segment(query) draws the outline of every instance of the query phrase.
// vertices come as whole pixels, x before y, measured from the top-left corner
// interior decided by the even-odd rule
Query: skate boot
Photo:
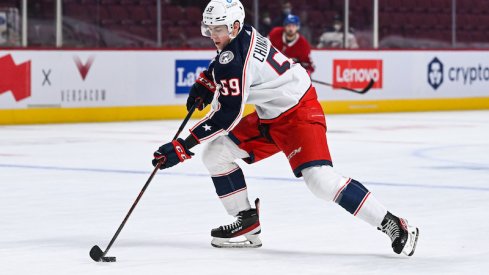
[[[392,242],[392,247],[395,253],[400,254],[401,252],[411,257],[414,253],[418,239],[419,233],[419,228],[409,225],[407,220],[397,217],[388,212],[384,218],[381,224],[382,227],[378,229],[387,234],[390,238]]]
[[[262,243],[259,237],[261,230],[259,219],[259,199],[255,199],[255,207],[257,208],[239,212],[237,216],[237,220],[231,224],[218,227],[219,228],[212,229],[211,234],[213,238],[211,245],[218,248],[254,248],[261,247]],[[245,239],[241,241],[230,241],[232,239],[243,235]]]

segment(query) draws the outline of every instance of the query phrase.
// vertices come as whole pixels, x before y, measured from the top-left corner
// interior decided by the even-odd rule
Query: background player
[[[308,41],[299,33],[300,25],[300,18],[290,13],[283,22],[283,27],[276,27],[271,30],[268,37],[274,47],[281,51],[286,56],[301,64],[306,69],[309,74],[313,73],[315,69],[314,65],[310,57],[311,47]]]
[[[251,26],[243,25],[245,15],[242,4],[237,0],[211,0],[203,12],[202,34],[211,38],[218,50],[218,54],[192,87],[187,102],[188,109],[199,99],[203,99],[204,105],[213,103],[210,112],[190,130],[190,135],[184,140],[179,138],[163,145],[154,154],[153,165],[161,164],[160,168],[165,169],[191,158],[193,153],[188,150],[200,143],[207,143],[202,159],[210,173],[217,193],[228,213],[237,218],[234,223],[216,228],[211,231],[212,245],[218,247],[260,247],[261,242],[258,236],[261,231],[259,219],[259,200],[255,200],[255,208],[251,208],[248,198],[245,179],[242,171],[234,160],[242,159],[249,163],[254,163],[282,151],[287,158],[295,175],[304,178],[306,185],[319,198],[337,203],[347,211],[386,233],[391,239],[393,251],[411,256],[414,252],[419,234],[418,228],[408,225],[406,220],[392,214],[359,182],[336,173],[333,169],[326,137],[326,124],[324,114],[309,76],[303,67],[291,61],[272,46],[269,40],[258,33]],[[256,111],[242,118],[245,103],[255,104]],[[239,236],[245,236],[247,241],[235,243],[231,240]]]

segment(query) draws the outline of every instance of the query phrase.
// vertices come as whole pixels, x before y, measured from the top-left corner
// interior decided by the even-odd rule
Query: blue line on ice
[[[46,166],[22,165],[8,164],[0,164],[0,168],[9,168],[32,169],[66,171],[88,172],[105,173],[134,174],[144,174],[149,175],[151,171],[124,170],[108,169],[86,168],[76,168],[66,167]],[[489,187],[454,186],[448,185],[439,185],[417,184],[391,183],[371,182],[364,182],[368,185],[395,187],[425,188],[432,189],[468,190],[473,191],[489,191]],[[302,179],[292,178],[270,177],[251,176],[247,176],[248,179],[260,180],[275,181],[302,182]],[[191,177],[209,177],[209,174],[185,173],[179,173],[164,171],[165,175]]]

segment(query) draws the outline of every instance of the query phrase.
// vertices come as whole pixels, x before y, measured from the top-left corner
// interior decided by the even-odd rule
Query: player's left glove
[[[172,167],[179,163],[191,158],[194,154],[186,148],[184,140],[180,138],[176,139],[178,140],[174,140],[161,146],[158,150],[154,152],[154,158],[152,161],[153,166],[156,166],[160,161],[162,163],[159,169],[164,169]]]
[[[188,96],[186,105],[188,112],[195,103],[195,102],[200,101],[200,103],[197,107],[201,112],[206,106],[212,102],[216,88],[216,87],[209,72],[206,70],[201,72],[199,76],[197,77],[196,81],[191,88],[189,92],[189,96]]]

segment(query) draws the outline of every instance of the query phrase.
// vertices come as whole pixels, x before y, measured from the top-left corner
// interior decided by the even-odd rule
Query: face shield
[[[217,37],[230,36],[231,34],[228,29],[226,25],[218,25],[216,26],[212,25],[208,25],[203,22],[201,22],[201,34],[206,37]]]

